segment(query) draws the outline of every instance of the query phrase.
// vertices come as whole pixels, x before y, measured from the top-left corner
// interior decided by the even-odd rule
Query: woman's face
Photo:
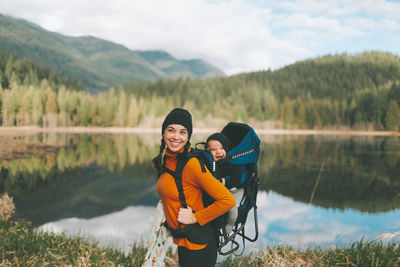
[[[171,152],[177,152],[181,150],[186,144],[188,140],[188,130],[183,126],[179,124],[172,124],[168,126],[167,127],[163,133],[163,137],[167,147]]]

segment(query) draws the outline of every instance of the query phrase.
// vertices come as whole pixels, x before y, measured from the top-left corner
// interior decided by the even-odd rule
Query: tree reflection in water
[[[34,137],[26,137],[25,142],[56,146],[58,148],[48,153],[10,160],[0,160],[0,194],[7,192],[13,197],[17,207],[16,217],[32,221],[35,226],[72,217],[89,219],[120,211],[130,206],[155,206],[158,200],[156,189],[156,177],[151,165],[151,158],[158,153],[159,135],[113,134],[42,134]],[[266,135],[261,137],[261,153],[259,162],[260,190],[269,197],[258,200],[276,199],[278,195],[286,201],[294,201],[301,209],[309,207],[311,195],[314,190],[311,209],[318,210],[323,213],[336,211],[341,216],[350,212],[354,218],[365,213],[372,213],[379,217],[382,212],[398,212],[400,201],[400,180],[398,179],[400,171],[400,141],[398,137],[349,137],[327,136],[284,136]],[[260,218],[269,219],[268,214],[262,214],[264,203],[260,202]],[[192,144],[202,140],[196,136]],[[272,206],[268,206],[266,212],[271,212]],[[316,184],[322,164],[323,169]],[[279,227],[271,223],[270,227]]]

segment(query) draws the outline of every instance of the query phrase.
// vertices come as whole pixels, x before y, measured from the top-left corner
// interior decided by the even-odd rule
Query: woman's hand
[[[180,208],[179,212],[178,213],[178,219],[177,217],[178,222],[185,224],[193,224],[197,222],[197,220],[194,215],[191,208],[189,207],[187,208]]]

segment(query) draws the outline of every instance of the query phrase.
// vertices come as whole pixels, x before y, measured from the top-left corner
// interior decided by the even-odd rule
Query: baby
[[[231,144],[227,137],[220,133],[214,133],[207,138],[206,144],[206,148],[211,154],[214,160],[212,173],[230,190],[234,197],[238,206],[243,196],[244,188],[238,188],[241,181],[242,171],[239,165],[230,164],[226,159],[226,154],[231,148]],[[238,215],[238,209],[239,208],[235,207],[228,211],[227,220],[226,226],[225,227],[227,235],[232,231],[233,227]]]

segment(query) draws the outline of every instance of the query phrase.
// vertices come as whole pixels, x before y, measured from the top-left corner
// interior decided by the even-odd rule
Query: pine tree
[[[65,109],[66,107],[66,112],[68,115],[68,122],[69,126],[74,126],[78,125],[79,121],[78,115],[78,111],[80,104],[80,98],[79,94],[75,91],[69,91],[66,95],[66,102]]]
[[[392,99],[389,103],[388,109],[385,118],[385,125],[387,130],[395,131],[399,131],[400,129],[400,109],[398,105],[397,106],[397,101],[393,100]]]
[[[58,114],[59,120],[58,124],[61,126],[66,126],[68,125],[67,106],[68,91],[67,91],[65,86],[60,86],[62,87],[58,90],[57,97],[57,104],[59,111],[59,116]]]
[[[289,98],[285,98],[281,107],[281,111],[280,118],[282,125],[284,125],[285,128],[289,127],[293,127],[294,121],[295,121],[294,104],[292,100],[289,100]]]
[[[56,95],[50,87],[47,87],[46,92],[47,100],[46,98],[45,109],[45,113],[48,114],[57,114],[57,106]]]
[[[2,121],[2,115],[3,99],[3,88],[1,84],[1,81],[0,83],[0,124],[1,126],[3,122]],[[0,76],[0,82],[1,80],[1,74]]]
[[[30,125],[32,122],[33,104],[32,102],[35,89],[33,85],[30,85],[28,89],[27,90],[25,89],[23,90],[24,92],[21,97],[21,103],[20,116],[22,119],[21,125]]]
[[[128,114],[127,117],[127,126],[132,127],[134,127],[138,125],[140,112],[136,98],[134,95],[131,95],[130,97]]]
[[[91,107],[91,103],[89,99],[89,97],[80,97],[80,103],[78,111],[78,113],[80,125],[85,126],[89,126],[90,124],[91,119],[90,115]]]
[[[39,89],[35,89],[34,92],[32,102],[32,116],[33,124],[35,125],[42,126],[41,123],[42,123],[43,107],[43,95],[41,90]]]
[[[303,129],[307,128],[306,115],[306,111],[305,106],[301,98],[297,98],[296,109],[296,123],[299,128]]]
[[[46,92],[46,96],[47,96],[45,104],[45,117],[44,115],[45,120],[44,121],[45,127],[56,127],[57,125],[57,113],[58,111],[56,99],[56,95],[50,87],[47,87]]]
[[[127,115],[126,113],[127,111],[127,99],[125,91],[122,90],[119,96],[119,102],[115,125],[122,127],[125,126],[125,119]]]

